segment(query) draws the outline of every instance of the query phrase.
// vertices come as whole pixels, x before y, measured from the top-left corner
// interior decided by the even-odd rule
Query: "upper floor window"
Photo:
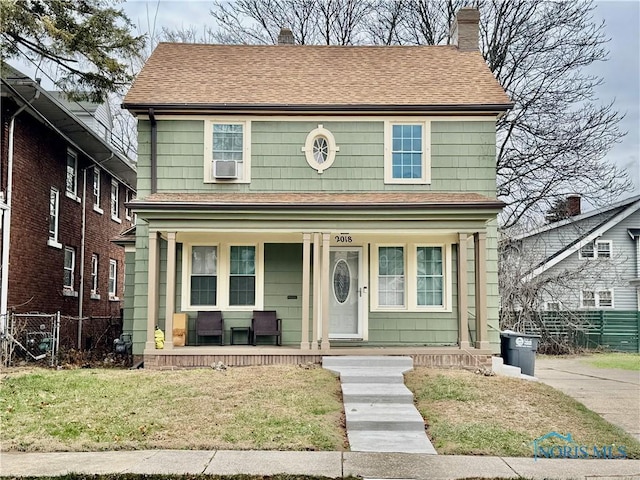
[[[426,121],[399,122],[385,121],[385,183],[430,184],[430,123]]]
[[[58,242],[59,228],[59,199],[60,193],[55,187],[51,187],[50,192],[50,203],[49,226],[49,232],[48,245],[58,248],[62,248],[62,245]]]
[[[309,165],[320,173],[329,168],[333,163],[336,156],[336,152],[340,150],[336,144],[335,139],[332,133],[320,124],[317,128],[311,131],[306,138],[305,146],[301,148],[305,154],[306,160]]]
[[[594,242],[590,242],[586,244],[580,249],[579,254],[579,258],[583,259],[606,258],[611,258],[612,254],[612,241],[608,240],[595,240]]]
[[[127,204],[132,200],[132,194],[131,190],[127,189],[126,188],[125,195],[125,216],[126,220],[131,220],[132,216],[131,209]]]
[[[205,132],[205,182],[231,182],[248,183],[250,179],[250,121],[236,122],[220,122],[214,121],[208,123]]]
[[[120,218],[119,209],[119,185],[117,181],[113,180],[111,186],[110,207],[112,220],[119,222],[121,222]]]
[[[93,200],[94,202],[93,209],[97,212],[102,214],[103,212],[100,205],[101,201],[101,174],[100,170],[96,167],[94,167],[93,172]]]
[[[68,149],[66,159],[66,181],[65,185],[66,191],[67,196],[77,200],[77,182],[78,162],[77,155],[73,150]]]
[[[63,286],[64,290],[73,291],[74,289],[74,283],[75,261],[75,249],[72,247],[65,247],[64,252],[64,265]]]

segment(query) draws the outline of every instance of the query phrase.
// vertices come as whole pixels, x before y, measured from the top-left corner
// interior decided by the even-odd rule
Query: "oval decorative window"
[[[323,136],[319,136],[314,139],[313,148],[313,155],[316,163],[321,164],[325,163],[328,157],[328,151],[329,149],[327,140]]]
[[[339,304],[344,304],[349,297],[351,286],[351,274],[350,269],[347,263],[344,259],[340,259],[334,266],[333,279],[333,289],[336,300]]]
[[[335,159],[336,153],[340,149],[336,145],[334,137],[332,133],[320,124],[317,128],[311,131],[306,138],[305,146],[301,148],[305,155],[307,163],[321,174],[321,173],[332,165]]]

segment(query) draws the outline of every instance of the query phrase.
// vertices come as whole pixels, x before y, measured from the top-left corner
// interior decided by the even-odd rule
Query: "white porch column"
[[[320,238],[320,233],[314,233],[313,236],[313,307],[312,330],[311,350],[318,350],[318,327],[320,319]]]
[[[321,295],[322,335],[321,346],[321,351],[328,351],[330,347],[329,340],[329,266],[330,244],[330,233],[322,233],[322,257],[321,286],[320,285]]]
[[[487,285],[486,260],[486,232],[478,232],[474,234],[475,274],[475,298],[476,320],[476,343],[475,347],[481,349],[489,349],[489,345],[487,331]]]
[[[173,315],[175,312],[176,256],[176,232],[167,232],[167,265],[166,278],[165,319],[165,340],[164,349],[173,349]]]
[[[147,311],[147,340],[144,349],[151,350],[155,349],[155,345],[154,334],[157,323],[158,309],[158,237],[157,232],[149,232],[148,253],[148,288]]]
[[[300,350],[310,350],[309,337],[309,317],[310,295],[310,260],[311,250],[310,246],[311,234],[307,233],[303,233],[303,247],[302,298],[302,314],[301,337]]]
[[[468,329],[468,270],[467,261],[468,263],[467,247],[468,235],[465,233],[458,233],[458,305],[459,331],[458,340],[460,349],[467,349],[470,347]]]

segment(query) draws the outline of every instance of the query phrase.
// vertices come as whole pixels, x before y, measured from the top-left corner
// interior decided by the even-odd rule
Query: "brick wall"
[[[76,258],[74,277],[74,291],[79,292],[81,272],[82,202],[65,195],[66,160],[67,144],[60,136],[23,111],[16,119],[14,139],[14,163],[8,305],[17,312],[36,311],[50,313],[59,311],[64,315],[79,315],[79,296],[63,296],[64,246],[75,248]],[[111,177],[104,170],[101,175],[101,204],[104,212],[101,216],[93,210],[93,168],[91,160],[78,153],[78,196],[86,199],[86,237],[85,244],[83,316],[97,316],[118,315],[121,307],[121,301],[110,301],[108,294],[109,258],[118,261],[118,281],[117,292],[120,299],[124,281],[124,249],[113,244],[109,240],[131,225],[124,217],[125,186],[120,184],[120,204],[122,223],[117,223],[110,218],[110,202]],[[48,246],[49,202],[51,186],[60,190],[58,240],[62,248]],[[93,253],[99,254],[99,300],[91,300],[91,258]],[[3,124],[2,167],[3,190],[6,190],[6,172],[7,158],[5,121]],[[86,170],[86,191],[83,187],[84,171]]]

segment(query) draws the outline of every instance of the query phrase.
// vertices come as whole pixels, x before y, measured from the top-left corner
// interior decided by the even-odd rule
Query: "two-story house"
[[[608,206],[582,213],[579,195],[571,195],[567,201],[568,210],[566,217],[512,238],[510,243],[526,266],[523,271],[523,282],[534,282],[545,286],[539,289],[537,309],[556,311],[561,310],[580,311],[597,310],[640,311],[640,197],[636,196]]]
[[[124,326],[133,332],[134,354],[144,357],[145,367],[209,365],[219,359],[231,365],[320,359],[320,353],[365,354],[375,348],[414,355],[417,363],[466,364],[486,361],[498,345],[496,217],[503,204],[496,199],[496,119],[513,105],[488,68],[478,48],[478,11],[462,8],[455,24],[457,44],[446,46],[294,46],[285,32],[278,45],[210,45],[162,43],[156,48],[126,96],[123,105],[138,117],[138,198],[130,204],[139,217],[134,240],[126,259],[134,264],[126,278],[132,322]],[[253,310],[275,310],[282,321],[282,347],[198,346],[193,324],[198,311],[219,310],[224,318],[226,344],[231,343],[231,329],[250,325]],[[175,313],[188,315],[186,346],[175,347],[171,341]],[[154,330],[157,325],[167,333],[163,351],[154,349]]]
[[[4,328],[7,313],[40,312],[50,314],[58,312],[68,316],[120,316],[124,286],[124,249],[110,241],[131,225],[132,214],[124,205],[135,196],[136,172],[132,164],[109,143],[107,132],[93,129],[68,109],[68,102],[61,100],[58,94],[48,92],[38,82],[3,63],[1,80],[2,110],[1,161],[2,257],[0,300],[0,317]]]

